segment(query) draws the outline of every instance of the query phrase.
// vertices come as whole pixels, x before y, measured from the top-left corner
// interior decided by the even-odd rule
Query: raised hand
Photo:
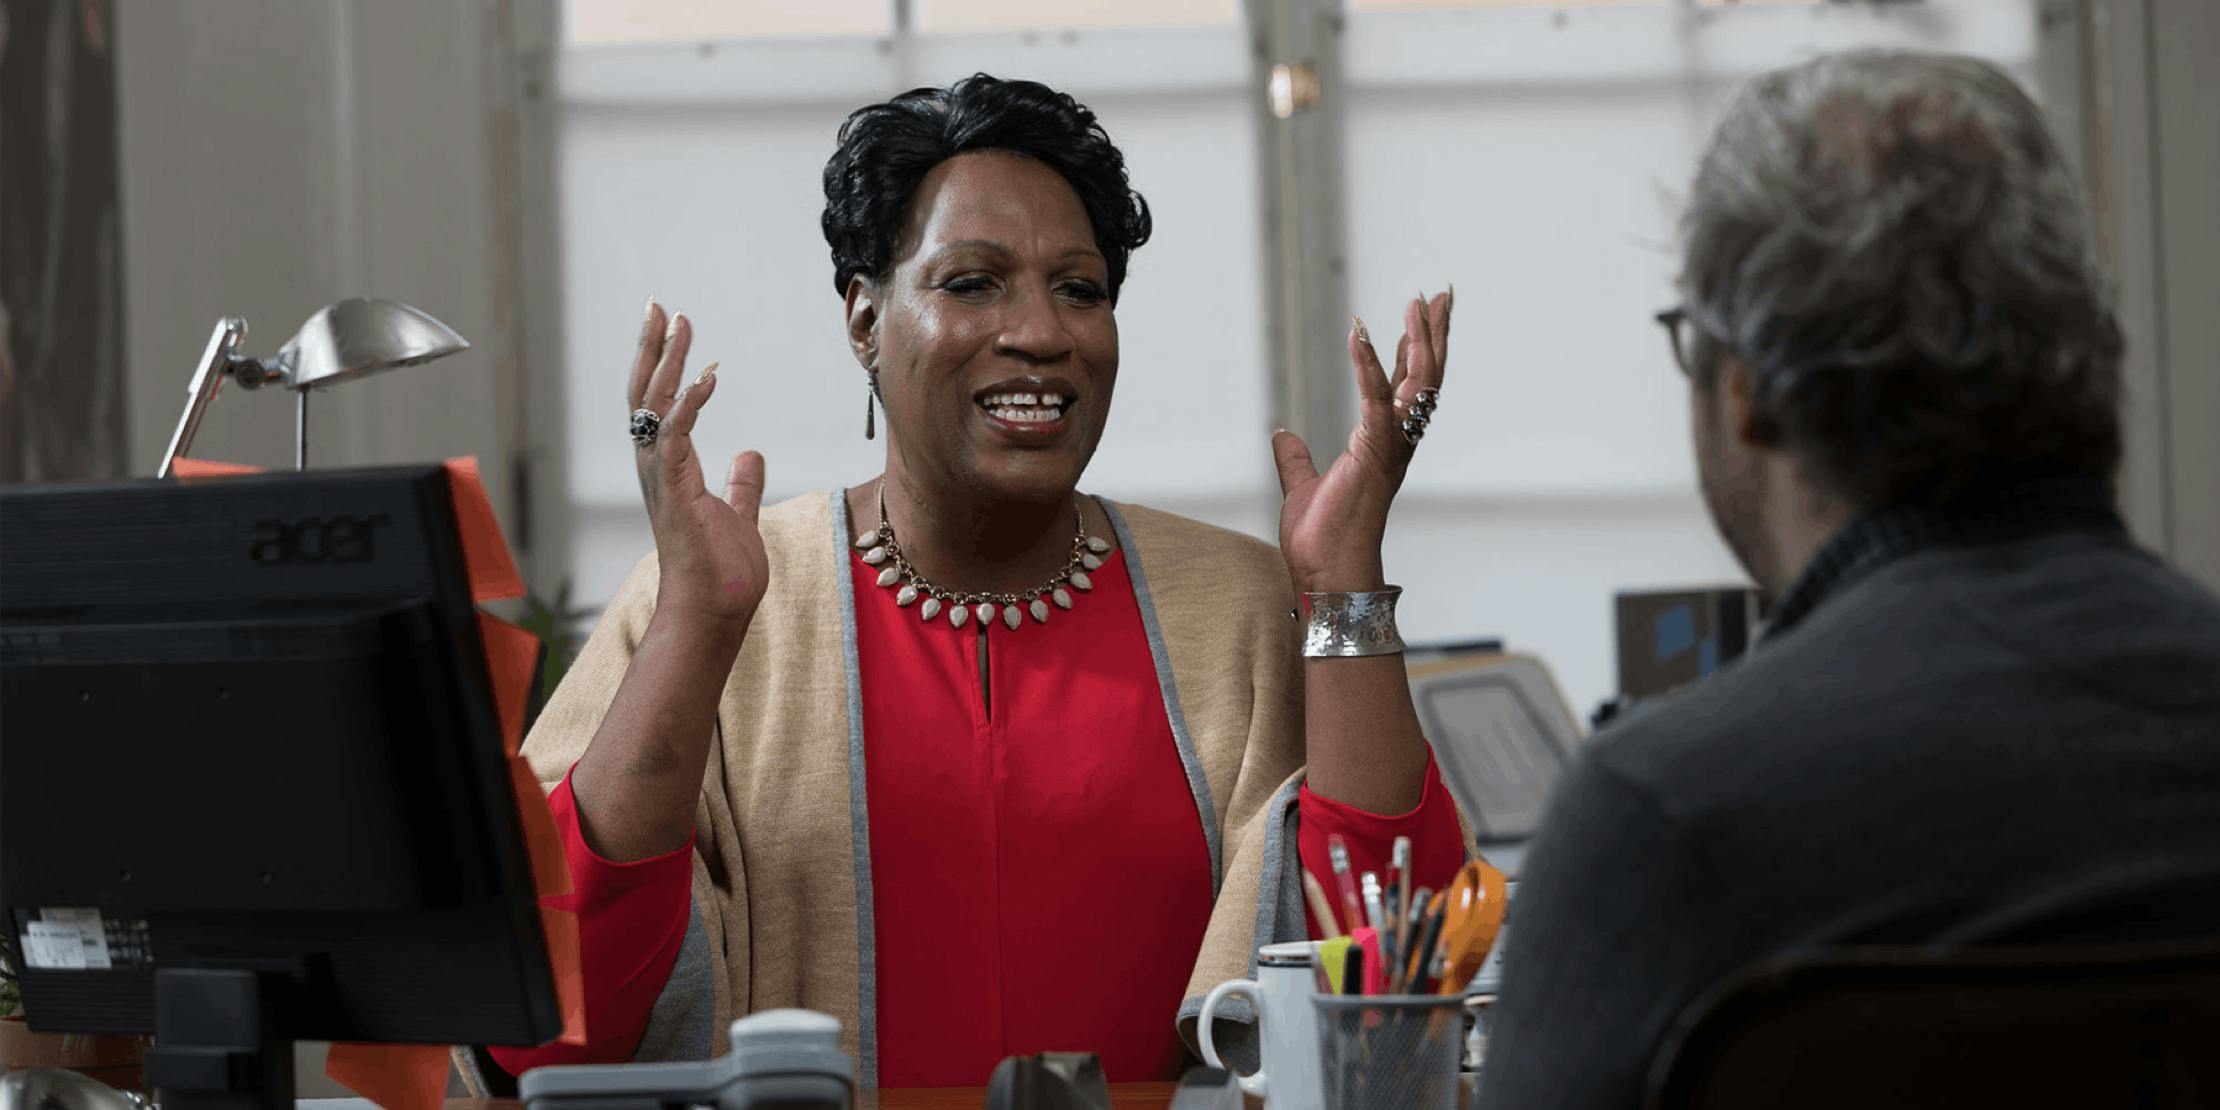
[[[632,410],[646,409],[662,416],[652,443],[634,448],[638,477],[653,529],[660,570],[657,618],[700,623],[706,632],[743,633],[769,583],[768,561],[757,525],[764,485],[764,459],[754,451],[741,452],[729,465],[722,498],[706,489],[704,470],[690,435],[699,413],[716,389],[715,363],[681,391],[692,326],[682,313],[666,320],[662,307],[649,301],[629,379],[628,398]]]
[[[1274,434],[1272,445],[1283,495],[1280,540],[1282,554],[1297,589],[1307,591],[1368,591],[1384,586],[1381,549],[1388,513],[1416,449],[1401,429],[1421,391],[1439,389],[1445,368],[1453,291],[1430,298],[1418,297],[1407,304],[1393,378],[1388,377],[1362,325],[1352,328],[1348,346],[1362,408],[1345,450],[1320,474],[1303,439],[1285,429]]]

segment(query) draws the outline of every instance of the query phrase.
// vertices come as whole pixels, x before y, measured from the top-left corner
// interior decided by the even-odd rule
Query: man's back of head
[[[1731,105],[1697,171],[1686,215],[1681,288],[1688,320],[1698,454],[1707,495],[1722,531],[1760,583],[1779,591],[1811,548],[1820,534],[1862,513],[1904,503],[1945,504],[1969,491],[2026,473],[2080,472],[2110,479],[2121,456],[2118,411],[2122,342],[2075,178],[2032,101],[1997,67],[1972,58],[1872,51],[1833,55],[1756,78]]]
[[[1747,656],[1689,689],[1639,706],[1592,740],[1559,786],[1522,877],[1482,1091],[1485,1106],[1632,1105],[1666,1032],[1732,971],[1769,955],[1849,944],[1978,944],[2220,935],[2220,762],[2220,601],[2133,547],[2113,508],[2121,340],[2074,179],[2032,102],[1998,69],[1973,59],[1862,51],[1759,76],[1734,102],[1698,169],[1686,217],[1681,309],[1664,315],[1691,386],[1691,417],[1704,495],[1723,536],[1776,603],[1764,638]]]

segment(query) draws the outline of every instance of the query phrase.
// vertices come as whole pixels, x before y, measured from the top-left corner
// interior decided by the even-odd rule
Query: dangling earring
[[[866,400],[866,440],[875,440],[875,401],[877,394],[877,380],[874,372],[868,376]]]

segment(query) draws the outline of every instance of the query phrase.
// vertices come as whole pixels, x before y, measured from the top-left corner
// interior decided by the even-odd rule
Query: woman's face
[[[1108,415],[1118,363],[1118,334],[1107,286],[1107,267],[1077,195],[1055,170],[1029,158],[1003,152],[976,152],[947,159],[929,172],[915,192],[890,275],[877,290],[859,279],[849,293],[850,334],[867,368],[876,368],[894,453],[909,481],[947,490],[977,491],[991,498],[1043,502],[1069,496],[1098,444]]]

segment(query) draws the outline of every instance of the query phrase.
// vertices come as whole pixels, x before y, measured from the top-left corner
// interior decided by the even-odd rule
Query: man
[[[1775,604],[1767,634],[1751,655],[1694,687],[1644,705],[1594,740],[1559,787],[1521,883],[1481,1089],[1487,1107],[1639,1106],[1653,1057],[1686,1008],[1740,967],[1767,955],[1856,943],[1948,945],[2220,935],[2220,627],[2220,602],[2130,543],[2113,508],[2121,341],[2072,176],[2032,102],[1996,67],[1966,58],[1869,52],[1828,57],[1760,77],[1735,101],[1698,169],[1684,226],[1683,309],[1663,315],[1688,378],[1702,490],[1720,533]]]

